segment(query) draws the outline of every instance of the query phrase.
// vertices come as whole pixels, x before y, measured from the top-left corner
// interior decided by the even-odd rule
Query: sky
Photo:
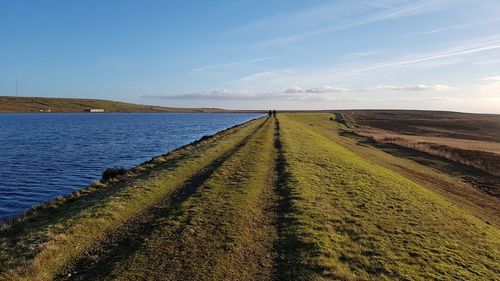
[[[270,0],[179,1],[35,0],[0,0],[0,95],[97,98],[145,104],[181,107],[212,107],[238,109],[395,109],[421,109],[492,113],[500,113],[500,0],[382,0],[378,1]]]

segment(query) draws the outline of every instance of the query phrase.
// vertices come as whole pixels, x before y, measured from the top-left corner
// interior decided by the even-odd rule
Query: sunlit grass
[[[435,192],[434,188],[410,180],[412,175],[402,173],[401,165],[410,170],[422,169],[424,174],[438,180],[453,181],[450,177],[387,154],[372,147],[356,145],[340,137],[337,123],[330,120],[331,114],[279,114],[279,123],[272,118],[253,121],[167,155],[158,157],[130,171],[128,175],[97,184],[70,197],[50,202],[1,230],[0,275],[8,280],[50,280],[54,278],[99,278],[121,280],[165,279],[170,280],[474,280],[494,280],[498,274],[500,232],[496,226],[485,223],[492,215],[480,216],[481,212],[496,209],[462,207],[473,192],[464,188],[464,193]]]
[[[41,216],[36,216],[27,222],[13,225],[2,230],[2,242],[0,250],[0,256],[3,274],[7,279],[34,280],[49,280],[71,260],[78,257],[88,248],[105,238],[107,232],[118,227],[125,221],[133,217],[173,191],[185,182],[189,178],[221,156],[232,149],[260,125],[263,121],[256,121],[217,136],[214,141],[198,148],[189,146],[173,154],[183,154],[165,162],[159,169],[153,169],[153,163],[146,164],[137,170],[147,170],[145,175],[127,180],[126,184],[118,182],[101,194],[75,201],[75,205],[65,205],[63,209],[50,210]],[[75,207],[79,211],[73,212],[71,207]],[[155,160],[161,162],[159,158]]]
[[[131,257],[115,264],[110,277],[117,280],[130,279],[203,280],[257,280],[270,279],[272,266],[272,245],[274,237],[273,222],[265,213],[264,208],[272,196],[272,183],[270,179],[273,168],[273,139],[274,123],[270,118],[264,126],[249,139],[248,143],[230,157],[202,184],[198,188],[197,192],[178,207],[171,216],[158,222],[157,228],[147,240],[143,247]]]
[[[303,245],[298,268],[291,269],[290,276],[299,276],[305,279],[325,279],[336,278],[344,280],[366,279],[379,280],[423,280],[438,279],[461,280],[495,279],[498,268],[499,231],[454,206],[437,194],[387,169],[367,161],[310,129],[315,126],[314,122],[328,121],[329,115],[317,115],[317,119],[309,119],[306,123],[298,122],[286,116],[280,118],[284,151],[291,177],[290,184],[293,196],[292,202],[293,210],[291,214],[297,223],[289,228],[300,240]],[[291,117],[300,120],[300,114]]]

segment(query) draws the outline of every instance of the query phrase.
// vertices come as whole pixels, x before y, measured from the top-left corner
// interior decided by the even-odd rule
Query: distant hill
[[[104,109],[105,112],[229,112],[223,109],[211,108],[180,108],[143,105],[128,103],[105,100],[95,99],[65,98],[30,97],[0,96],[0,112],[39,112],[43,111],[60,112],[83,112],[90,109]]]

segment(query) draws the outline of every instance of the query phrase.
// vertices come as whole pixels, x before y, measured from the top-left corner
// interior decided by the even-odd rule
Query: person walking
[[[272,110],[269,110],[268,115],[269,118],[272,117]]]
[[[276,118],[276,114],[277,114],[276,110],[273,110],[272,115],[273,113],[274,118]]]

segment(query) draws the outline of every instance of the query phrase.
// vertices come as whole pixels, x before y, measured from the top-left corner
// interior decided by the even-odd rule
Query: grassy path
[[[234,150],[263,125],[264,120],[258,120],[219,134],[210,140],[181,149],[165,156],[155,159],[154,163],[147,163],[137,169],[137,174],[121,182],[111,183],[109,187],[98,190],[90,190],[87,196],[54,208],[44,208],[30,218],[5,228],[1,231],[0,264],[1,276],[7,280],[50,280],[75,260],[85,255],[90,250],[106,240],[110,231],[116,230],[135,217],[140,215],[147,209],[179,189],[188,181],[215,161]]]
[[[128,176],[88,190],[70,200],[59,200],[0,230],[0,280],[301,280],[494,280],[499,274],[500,231],[443,196],[367,158],[368,153],[359,154],[348,149],[337,137],[338,131],[324,124],[331,123],[327,114],[284,114],[277,118],[259,119],[218,134],[213,137],[170,153],[138,167]]]
[[[68,265],[57,277],[58,280],[85,280],[91,278],[104,277],[110,274],[114,264],[126,259],[144,246],[144,238],[153,234],[165,219],[173,216],[178,210],[182,204],[192,196],[205,181],[209,178],[220,168],[222,164],[244,147],[252,136],[252,134],[247,136],[234,148],[226,152],[219,158],[197,172],[176,190],[139,214],[126,221],[120,228],[116,229],[109,233],[104,241],[85,252],[84,256]]]
[[[274,235],[272,223],[264,212],[268,211],[270,198],[274,195],[266,188],[270,186],[270,169],[273,159],[273,149],[272,145],[273,129],[272,121],[268,120],[262,129],[253,135],[246,145],[232,155],[204,182],[199,186],[196,193],[177,208],[176,212],[160,223],[141,249],[131,257],[114,265],[110,278],[118,280],[125,279],[144,280],[142,279],[189,280],[260,280],[270,279],[272,266],[272,244]]]

